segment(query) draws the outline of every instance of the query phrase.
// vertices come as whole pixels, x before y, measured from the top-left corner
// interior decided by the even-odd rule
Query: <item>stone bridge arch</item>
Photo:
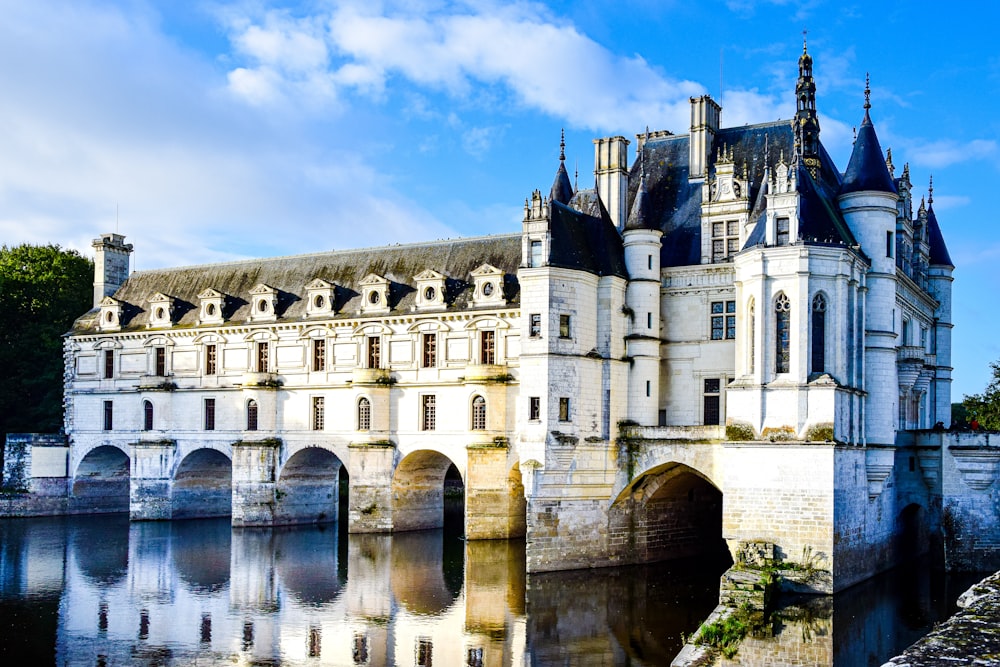
[[[131,457],[122,447],[106,444],[96,446],[88,450],[78,461],[73,473],[72,497],[86,499],[87,505],[91,511],[124,512],[129,510],[131,467]]]
[[[717,484],[699,470],[683,463],[672,461],[656,465],[638,475],[614,497],[608,512],[609,541],[615,558],[626,563],[640,563],[692,557],[700,557],[723,560],[730,557],[723,535],[723,493]]]
[[[232,515],[232,503],[233,471],[232,458],[217,447],[194,447],[182,457],[179,456],[173,476],[171,492],[171,518],[178,519],[228,516]]]
[[[315,445],[308,445],[290,452],[277,471],[275,489],[274,524],[328,523],[337,521],[339,514],[340,482],[341,468],[346,466],[343,460],[332,448]]]
[[[393,470],[391,486],[393,532],[439,528],[444,525],[445,479],[453,465],[458,471],[464,485],[465,477],[451,458],[439,451],[432,449],[419,449],[403,456]]]

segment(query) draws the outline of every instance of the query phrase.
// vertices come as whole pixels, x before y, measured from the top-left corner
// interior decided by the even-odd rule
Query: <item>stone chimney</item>
[[[99,238],[94,240],[92,245],[95,250],[94,304],[96,308],[104,297],[113,295],[127,279],[129,274],[130,256],[133,250],[132,244],[125,244],[123,235],[112,233],[105,233]]]
[[[627,219],[628,167],[628,147],[630,142],[622,136],[595,139],[595,174],[599,195],[616,227],[621,231]]]
[[[691,97],[691,122],[689,142],[689,179],[701,179],[707,176],[710,158],[715,135],[719,129],[721,108],[708,94],[700,97]]]

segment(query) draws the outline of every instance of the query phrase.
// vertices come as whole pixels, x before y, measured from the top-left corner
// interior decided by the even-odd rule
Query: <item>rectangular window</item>
[[[647,266],[648,270],[652,270],[652,263],[653,257],[652,255],[648,255],[647,262]]]
[[[789,244],[789,218],[778,218],[776,221],[776,244],[780,246]]]
[[[560,314],[559,319],[559,334],[560,338],[571,338],[571,330],[570,326],[571,320],[571,316],[567,314]]]
[[[901,330],[901,345],[909,345],[909,324],[910,324],[909,320],[904,318],[902,321]]]
[[[739,228],[738,221],[728,221],[724,222],[714,222],[712,225],[712,262],[716,263],[730,260],[735,253],[739,251],[739,237],[738,239]]]
[[[480,647],[476,647],[474,648],[468,648],[467,653],[467,659],[466,663],[467,667],[484,667],[484,649]]]
[[[570,399],[567,397],[559,397],[559,421],[564,422],[570,422]]]
[[[216,407],[216,403],[214,398],[206,398],[204,401],[204,430],[209,430],[207,431],[215,430],[216,414],[215,415]]]
[[[419,667],[432,667],[432,643],[430,639],[426,638],[418,638],[415,650],[415,664]]]
[[[529,397],[529,421],[536,421],[540,420],[540,397],[534,396]]]
[[[533,313],[529,315],[529,337],[533,338],[537,338],[541,336],[541,315],[538,313]]]
[[[324,430],[325,416],[325,397],[317,396],[312,398],[312,430],[319,431]]]
[[[104,356],[104,370],[103,377],[106,379],[110,379],[114,377],[114,354],[113,350],[105,350],[103,354]]]
[[[530,246],[529,267],[541,267],[543,262],[542,257],[542,245],[541,241],[531,241]]]
[[[704,425],[719,425],[720,421],[720,394],[721,382],[719,378],[704,379],[703,412],[703,421]]]
[[[166,349],[163,347],[154,347],[155,369],[155,375],[161,377],[166,375],[165,360],[165,353]]]
[[[312,340],[312,371],[324,371],[326,366],[326,350],[325,339],[319,338]]]
[[[205,375],[213,375],[217,374],[217,346],[213,344],[205,346]]]
[[[927,339],[928,329],[922,326],[920,330],[920,344],[921,348],[923,348],[926,353],[927,349]]]
[[[651,395],[651,381],[647,380],[646,383],[646,389],[645,394],[646,392],[646,397],[650,397]]]
[[[422,396],[421,430],[436,430],[436,396],[432,394]]]
[[[480,331],[481,339],[481,345],[480,364],[495,364],[495,331],[489,330]]]
[[[711,303],[710,307],[711,311],[711,340],[730,340],[735,339],[736,329],[736,306],[735,301],[717,301]]]
[[[890,258],[893,257],[892,251],[893,249],[893,232],[887,230],[886,235],[886,257]]]
[[[651,312],[647,312],[647,328],[651,330],[653,327],[652,314]]]
[[[424,333],[422,336],[422,367],[427,368],[431,368],[436,366],[436,353],[437,333]]]
[[[113,401],[103,401],[103,430],[108,431],[113,430]]]
[[[367,368],[381,368],[380,342],[380,336],[369,336],[367,339]]]
[[[269,344],[266,342],[256,342],[256,364],[255,368],[256,372],[267,372],[269,367]]]

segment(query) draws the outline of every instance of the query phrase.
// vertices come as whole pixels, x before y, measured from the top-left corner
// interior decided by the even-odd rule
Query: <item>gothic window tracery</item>
[[[775,362],[775,374],[788,373],[790,368],[790,301],[782,291],[775,300],[775,351],[776,355]]]
[[[811,362],[813,373],[825,373],[825,326],[827,303],[825,296],[821,293],[817,293],[813,298],[811,320],[812,337]]]

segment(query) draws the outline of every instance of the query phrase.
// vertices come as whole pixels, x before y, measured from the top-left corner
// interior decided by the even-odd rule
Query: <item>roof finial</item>
[[[889,172],[890,177],[894,177],[894,165],[892,159],[892,154],[891,147],[887,147],[886,165]]]
[[[560,161],[563,162],[565,161],[565,132],[563,127],[561,130],[560,153]]]
[[[930,175],[930,179],[928,191],[928,204],[929,206],[933,204],[933,177],[934,176]]]
[[[865,101],[864,108],[866,111],[871,108],[870,99],[870,76],[868,72],[866,72],[866,76],[865,95]]]
[[[575,164],[574,183],[574,192],[578,191],[578,178],[579,174],[578,165],[578,158]]]
[[[803,54],[807,53],[807,39],[806,41],[808,29],[803,29],[802,33],[803,35]]]

